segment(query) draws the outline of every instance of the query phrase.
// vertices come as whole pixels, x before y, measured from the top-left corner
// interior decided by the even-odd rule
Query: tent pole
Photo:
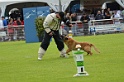
[[[62,10],[61,0],[59,0],[59,12],[63,11]]]

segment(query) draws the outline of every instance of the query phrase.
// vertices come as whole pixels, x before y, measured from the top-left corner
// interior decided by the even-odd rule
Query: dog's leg
[[[87,55],[89,55],[89,52],[87,52]]]
[[[87,52],[91,55],[94,54],[90,51]]]
[[[69,52],[73,50],[67,49],[66,52],[66,54],[70,55]]]

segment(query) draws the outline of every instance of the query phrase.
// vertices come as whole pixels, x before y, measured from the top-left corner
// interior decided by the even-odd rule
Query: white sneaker
[[[44,49],[40,47],[38,51],[38,60],[42,60],[43,54],[44,56],[45,50]]]
[[[38,60],[42,60],[43,59],[38,57]]]

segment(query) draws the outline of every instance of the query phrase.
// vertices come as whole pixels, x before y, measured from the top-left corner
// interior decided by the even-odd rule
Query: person
[[[121,18],[120,14],[116,11],[114,11],[113,19],[113,23],[116,24],[120,24],[120,19],[118,18]]]
[[[2,31],[3,32],[4,31],[4,27],[3,22],[1,16],[0,18],[0,33]],[[0,41],[4,41],[5,40],[5,36],[2,35],[2,39],[0,36]]]
[[[67,13],[66,15],[66,19],[70,21],[71,21],[71,17],[70,13]],[[66,30],[67,33],[69,33],[70,28],[67,27],[69,26],[64,26],[64,23],[61,24],[63,25],[65,30]]]
[[[14,40],[13,36],[14,38],[14,30],[13,26],[17,25],[17,24],[16,20],[12,20],[14,19],[12,18],[11,17],[8,25],[8,29],[7,27],[9,36],[9,41],[13,41]]]
[[[124,8],[121,13],[123,20],[124,23]]]
[[[72,27],[72,25],[69,20],[65,19],[64,16],[64,12],[55,12],[57,13],[52,13],[48,14],[44,21],[43,25],[45,30],[44,35],[42,42],[38,51],[38,60],[42,60],[42,58],[46,51],[50,43],[51,36],[52,37],[53,37],[58,49],[60,52],[60,57],[67,57],[66,54],[66,52],[64,48],[64,44],[60,35],[59,32],[61,21],[63,21],[67,26]]]
[[[71,21],[77,21],[77,14],[76,13],[72,13],[71,16]]]
[[[102,16],[100,9],[97,13],[96,18],[95,16],[95,20],[98,20],[103,19],[103,14]]]
[[[84,30],[84,35],[88,34],[88,23],[90,20],[89,16],[88,15],[87,16],[85,12],[80,19],[80,20],[83,24],[84,27],[83,32]]]
[[[0,19],[0,31],[3,31],[4,29],[4,27],[3,22],[1,16]]]
[[[20,40],[23,35],[23,28],[18,25],[23,25],[22,21],[21,21],[20,17],[18,17],[16,23],[17,21],[18,28],[17,26],[16,32],[17,30],[17,40]]]
[[[107,19],[110,19],[111,18],[111,14],[107,11],[105,13],[105,17],[103,18]]]
[[[4,16],[2,16],[2,17],[4,28],[6,28],[8,24],[8,21],[6,20]]]
[[[102,15],[100,10],[98,10],[96,17],[95,15],[95,20],[100,20],[104,18],[103,15]],[[100,25],[104,24],[100,21],[96,21],[98,22],[96,24]]]

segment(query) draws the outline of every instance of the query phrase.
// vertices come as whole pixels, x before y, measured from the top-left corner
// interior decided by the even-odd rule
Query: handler
[[[69,20],[68,21],[65,17],[64,19],[64,13],[62,12],[58,12],[54,13],[48,14],[44,21],[43,25],[45,29],[45,32],[42,42],[38,51],[38,60],[41,60],[47,49],[50,43],[51,36],[52,37],[53,37],[57,46],[57,47],[60,52],[60,57],[66,57],[66,52],[64,48],[64,44],[60,36],[59,31],[61,23],[62,20],[67,26],[72,27],[72,25]]]

